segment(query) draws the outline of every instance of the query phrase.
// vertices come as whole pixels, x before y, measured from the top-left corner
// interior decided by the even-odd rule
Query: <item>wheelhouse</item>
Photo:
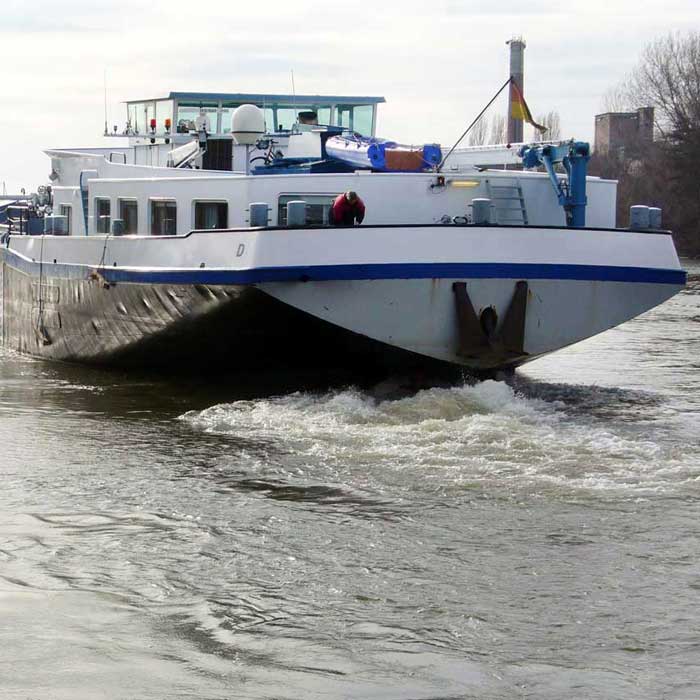
[[[289,131],[299,124],[310,123],[342,127],[369,137],[376,136],[377,105],[385,102],[384,97],[363,97],[353,96],[185,92],[170,92],[167,97],[145,99],[126,102],[127,112],[127,123],[125,132],[118,135],[139,136],[150,136],[154,122],[158,133],[165,130],[167,121],[174,135],[186,135],[197,129],[197,120],[202,118],[207,126],[206,131],[213,136],[224,136],[230,133],[232,115],[236,108],[244,104],[254,104],[264,111],[267,132],[274,133]]]

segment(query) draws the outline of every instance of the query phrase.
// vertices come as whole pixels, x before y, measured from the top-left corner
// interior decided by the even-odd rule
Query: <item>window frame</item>
[[[177,200],[170,197],[153,197],[148,199],[149,217],[149,234],[153,236],[172,236],[177,235],[178,207]],[[174,233],[160,233],[154,232],[154,216],[156,208],[153,204],[172,204],[175,208]]]
[[[194,230],[210,231],[221,230],[226,230],[230,228],[229,204],[228,200],[221,198],[198,198],[192,200],[191,207],[191,229]],[[222,204],[226,206],[225,220],[225,226],[220,228],[219,227],[210,229],[198,229],[196,225],[197,218],[196,213],[196,208],[198,204],[215,204],[220,205]]]
[[[352,108],[352,116],[351,118],[352,130],[366,137],[373,137],[374,113],[373,105],[354,105]],[[364,111],[369,109],[369,112]]]
[[[221,110],[221,102],[217,100],[177,100],[173,108],[173,131],[177,133],[189,133],[188,131],[178,130],[178,126],[181,119],[180,110],[196,111],[193,119],[186,120],[195,122],[202,107],[209,118],[210,129],[207,133],[214,135],[219,133],[219,118]]]
[[[67,217],[67,235],[72,235],[72,204],[63,204],[63,203],[59,205],[59,215]]]
[[[112,219],[111,212],[112,209],[111,204],[111,197],[97,196],[94,199],[94,230],[97,235],[109,235],[111,228],[111,223]],[[99,202],[106,202],[108,205],[108,215],[109,219],[107,227],[107,231],[100,231],[100,221],[102,214],[100,214],[100,209]]]
[[[117,206],[118,218],[125,222],[125,231],[124,235],[138,235],[139,221],[139,202],[137,198],[133,197],[119,197],[117,200]],[[126,220],[122,214],[122,205],[125,203],[134,204],[136,208],[136,230],[132,232],[129,232],[126,227]]]
[[[322,193],[316,192],[312,193],[279,193],[277,199],[277,226],[286,226],[286,205],[289,201],[302,200],[306,202],[307,206],[316,206],[321,205],[325,208],[323,210],[322,223],[306,222],[310,225],[318,225],[325,226],[330,225],[329,218],[329,212],[338,193]],[[329,202],[309,201],[315,199],[327,198]]]

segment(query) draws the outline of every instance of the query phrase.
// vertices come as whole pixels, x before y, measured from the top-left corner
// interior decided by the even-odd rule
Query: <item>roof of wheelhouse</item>
[[[313,104],[321,103],[326,104],[361,105],[377,104],[386,102],[385,97],[377,96],[360,96],[285,94],[241,93],[182,92],[178,91],[170,91],[169,96],[126,101],[126,104],[131,104],[164,100],[205,101],[258,102],[267,102],[291,106],[302,103]]]

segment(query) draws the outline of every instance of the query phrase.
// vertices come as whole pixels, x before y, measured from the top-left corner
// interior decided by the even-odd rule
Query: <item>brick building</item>
[[[654,107],[642,107],[633,112],[609,112],[595,116],[595,152],[604,155],[616,152],[620,154],[627,152],[631,155],[645,145],[653,142],[654,122]]]

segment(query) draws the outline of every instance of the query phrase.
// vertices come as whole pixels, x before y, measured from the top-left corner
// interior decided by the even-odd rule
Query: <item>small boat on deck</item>
[[[404,145],[383,139],[368,138],[354,134],[332,136],[325,143],[325,149],[327,156],[336,160],[360,167],[369,168],[376,172],[418,172],[435,169],[442,161],[442,152],[439,144],[428,144],[421,146]]]

